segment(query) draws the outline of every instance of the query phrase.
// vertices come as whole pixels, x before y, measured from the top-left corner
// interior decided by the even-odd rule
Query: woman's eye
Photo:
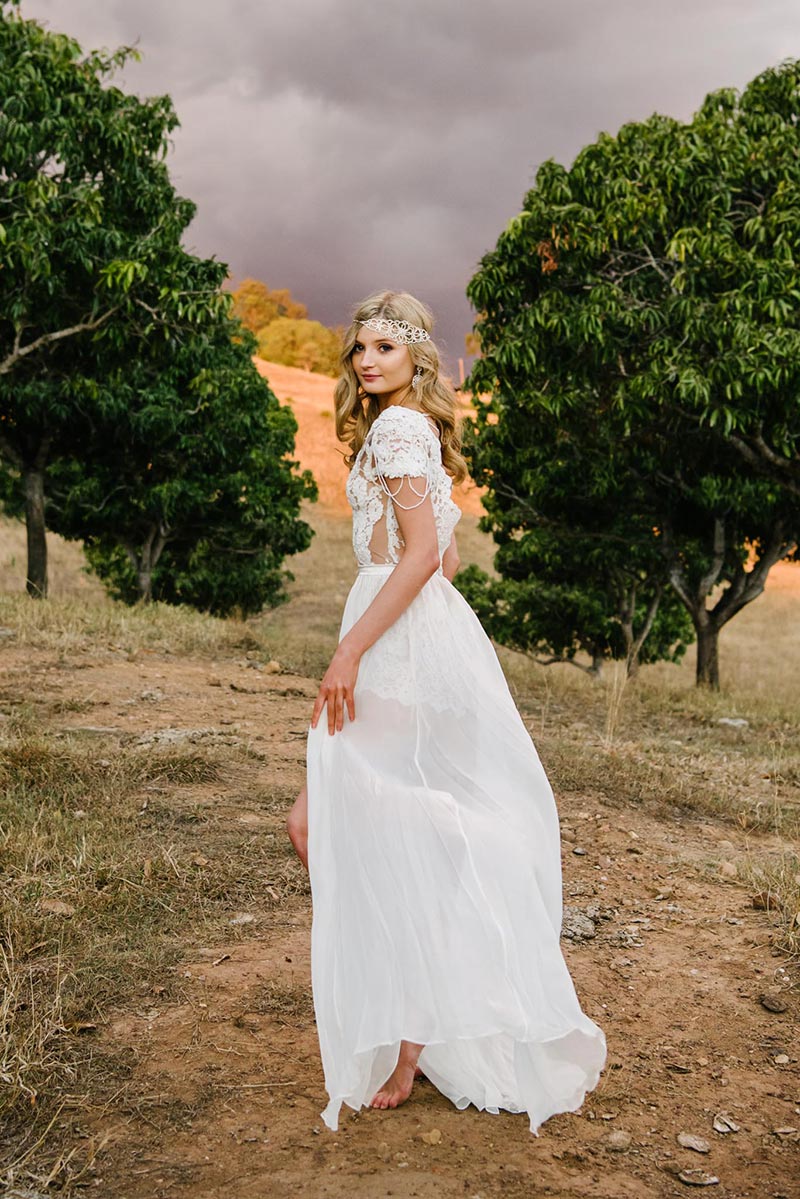
[[[359,343],[355,343],[354,347],[352,352],[354,353],[363,352],[363,346]]]
[[[382,343],[379,348],[382,350],[390,351],[395,347],[389,343]]]

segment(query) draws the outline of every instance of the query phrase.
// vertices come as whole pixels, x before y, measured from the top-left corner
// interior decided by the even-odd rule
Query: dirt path
[[[457,1111],[430,1083],[419,1082],[410,1102],[394,1112],[344,1109],[339,1133],[330,1133],[319,1117],[325,1098],[310,997],[308,893],[291,895],[268,908],[232,914],[227,939],[208,944],[189,932],[185,959],[163,985],[126,1010],[111,1012],[97,1035],[100,1047],[130,1062],[114,1099],[85,1111],[86,1132],[108,1134],[93,1192],[115,1199],[262,1199],[272,1197],[528,1199],[544,1195],[621,1199],[686,1195],[692,1188],[678,1173],[702,1171],[719,1179],[712,1193],[729,1199],[800,1198],[800,1110],[796,992],[786,990],[788,964],[771,953],[772,913],[753,909],[748,892],[724,874],[749,845],[741,830],[710,822],[660,822],[636,809],[567,796],[558,800],[562,822],[565,902],[578,939],[565,939],[565,952],[584,1010],[607,1030],[610,1059],[600,1084],[578,1113],[555,1116],[532,1138],[524,1116]],[[307,678],[255,669],[246,660],[216,664],[144,654],[129,662],[116,653],[85,656],[78,669],[43,652],[10,652],[7,679],[27,677],[40,698],[70,697],[55,719],[57,726],[86,737],[116,738],[120,745],[167,730],[192,731],[195,742],[246,743],[251,754],[237,764],[235,780],[160,790],[158,802],[211,810],[217,824],[236,822],[282,845],[284,808],[303,777],[304,733],[317,683]],[[759,999],[766,991],[782,991],[789,1006],[783,1014],[766,1011]],[[711,1143],[706,1155],[678,1145],[678,1133],[692,1133]],[[739,1127],[737,1132],[716,1133],[712,1121],[722,1111]],[[213,867],[214,839],[203,849]]]

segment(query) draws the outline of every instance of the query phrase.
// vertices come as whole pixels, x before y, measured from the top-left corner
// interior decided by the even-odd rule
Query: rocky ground
[[[87,1139],[103,1143],[91,1190],[112,1199],[262,1199],[272,1197],[527,1199],[544,1195],[613,1199],[679,1196],[706,1184],[727,1199],[800,1198],[800,1086],[796,965],[774,949],[776,915],[743,884],[736,864],[751,847],[753,834],[709,819],[657,818],[634,806],[578,794],[560,794],[566,912],[564,949],[583,1007],[607,1032],[610,1057],[600,1083],[578,1112],[555,1116],[532,1137],[525,1116],[458,1111],[427,1081],[417,1082],[411,1100],[395,1111],[344,1110],[338,1134],[328,1131],[319,1117],[325,1098],[310,993],[310,896],[284,834],[284,814],[303,778],[304,735],[317,683],[244,658],[218,662],[141,652],[130,660],[112,648],[71,656],[8,647],[5,678],[51,706],[55,730],[84,740],[87,755],[177,744],[232,755],[220,779],[146,786],[141,811],[157,808],[186,814],[196,832],[194,865],[212,873],[234,827],[254,846],[269,845],[273,872],[258,903],[228,913],[211,937],[202,913],[187,911],[184,959],[130,1004],[107,1013],[93,1034],[97,1061],[119,1065],[115,1081],[89,1100],[79,1117]],[[769,834],[759,834],[760,849],[780,848]]]

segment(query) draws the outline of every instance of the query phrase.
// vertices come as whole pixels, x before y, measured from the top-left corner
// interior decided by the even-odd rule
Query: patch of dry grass
[[[247,1001],[247,1013],[270,1015],[278,1024],[303,1025],[310,1023],[314,1015],[313,999],[306,985],[298,986],[281,980],[273,979],[251,991]]]
[[[737,867],[738,876],[758,897],[762,907],[777,914],[777,926],[776,947],[790,957],[800,960],[800,857],[797,852],[786,851],[773,854],[758,853],[749,855]]]
[[[83,1081],[92,1056],[91,1027],[102,1022],[109,1007],[171,980],[170,968],[183,954],[187,932],[208,938],[230,935],[229,919],[243,908],[261,912],[303,893],[307,883],[294,865],[283,830],[257,832],[220,817],[213,802],[201,803],[203,785],[239,783],[242,768],[241,751],[235,747],[142,749],[97,741],[89,754],[80,738],[48,735],[30,708],[17,715],[0,750],[0,960],[4,996],[0,1012],[0,1136],[11,1149],[0,1182],[42,1182],[47,1174],[64,1189],[74,1185],[87,1160],[62,1160],[66,1126],[58,1114]],[[31,1156],[27,1150],[43,1137],[39,1150]],[[189,786],[191,800],[181,799],[181,788]]]
[[[218,619],[207,614],[159,603],[130,607],[103,597],[89,599],[82,597],[51,598],[43,601],[32,601],[23,593],[0,595],[0,623],[17,645],[49,649],[64,658],[83,652],[113,651],[131,656],[144,649],[167,655],[211,657],[229,656],[249,650],[257,651],[264,647],[245,622]]]

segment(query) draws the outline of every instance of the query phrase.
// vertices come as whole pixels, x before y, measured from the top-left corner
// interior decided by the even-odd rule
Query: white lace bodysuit
[[[391,488],[386,483],[386,479],[424,479],[423,486],[410,484],[419,499],[399,506],[416,507],[430,494],[434,513],[440,559],[449,545],[461,512],[451,498],[452,480],[443,467],[440,442],[433,421],[422,412],[393,404],[383,410],[372,424],[352,466],[346,485],[346,494],[353,511],[353,547],[359,567],[377,564],[396,564],[403,552],[404,544],[398,525],[391,493],[397,490],[397,485]]]

